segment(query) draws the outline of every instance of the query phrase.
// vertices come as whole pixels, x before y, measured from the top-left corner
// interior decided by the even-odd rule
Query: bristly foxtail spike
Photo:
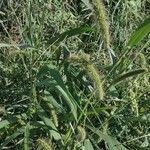
[[[102,30],[102,34],[104,42],[104,45],[105,49],[111,48],[110,47],[110,41],[109,26],[108,18],[107,16],[105,7],[102,0],[92,0],[93,5],[95,6],[98,17],[98,19],[100,26]]]

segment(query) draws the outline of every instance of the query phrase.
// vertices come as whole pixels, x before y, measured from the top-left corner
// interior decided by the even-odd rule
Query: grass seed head
[[[86,138],[86,132],[84,128],[80,126],[77,127],[78,133],[78,140],[80,141],[84,141]]]
[[[92,0],[94,6],[95,6],[98,17],[98,19],[100,26],[102,30],[102,34],[104,42],[104,45],[106,49],[109,49],[110,47],[110,39],[109,28],[109,24],[106,12],[106,10],[102,1],[103,0]]]
[[[45,139],[38,139],[37,141],[39,145],[41,145],[44,150],[52,150],[51,144],[47,143]]]

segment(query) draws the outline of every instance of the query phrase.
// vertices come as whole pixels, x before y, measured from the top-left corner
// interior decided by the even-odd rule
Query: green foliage
[[[49,1],[45,0],[33,1],[35,0],[26,0],[6,1],[2,0],[0,4],[1,11],[0,12],[0,78],[0,149],[13,149],[17,150],[42,149],[49,150],[53,149],[72,150],[97,150],[102,149],[119,150],[140,150],[138,149],[148,150],[150,146],[150,130],[149,126],[150,120],[149,81],[150,77],[149,70],[149,41],[150,23],[149,18],[145,19],[149,11],[148,7],[150,3],[146,0],[124,0],[120,1],[114,0],[101,1],[93,0],[62,1],[56,0]]]
[[[113,137],[108,135],[107,133],[103,133],[97,129],[89,127],[91,130],[101,138],[107,142],[109,147],[109,149],[114,150],[127,150],[125,147],[114,138]]]

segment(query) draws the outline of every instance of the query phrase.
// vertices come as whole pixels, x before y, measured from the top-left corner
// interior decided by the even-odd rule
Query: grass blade
[[[66,102],[70,108],[73,115],[76,121],[77,119],[77,107],[75,101],[73,97],[66,87],[59,72],[60,71],[55,70],[57,69],[52,69],[51,68],[50,73],[54,80],[56,80],[56,81],[58,85],[57,84],[56,88],[61,95],[63,96],[66,101]]]
[[[138,44],[146,35],[150,33],[150,17],[146,19],[143,24],[141,24],[137,30],[132,34],[130,40],[128,42],[127,47],[132,48],[133,46]]]
[[[71,111],[73,115],[77,122],[77,108],[74,102],[73,98],[69,92],[68,91],[64,91],[60,86],[56,86],[56,87],[58,90],[62,95],[66,101],[71,110]]]
[[[48,41],[48,44],[57,43],[61,42],[62,41],[66,38],[67,38],[81,34],[87,32],[92,31],[92,28],[83,26],[77,28],[71,29],[61,34],[59,34],[59,35],[52,38]]]
[[[141,74],[142,73],[144,73],[148,70],[144,69],[139,69],[137,70],[131,71],[126,73],[122,75],[120,75],[115,79],[114,80],[112,84],[113,84],[113,85],[118,83],[130,77]]]

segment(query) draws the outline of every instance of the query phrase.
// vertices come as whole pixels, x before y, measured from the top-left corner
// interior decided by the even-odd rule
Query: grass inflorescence
[[[100,26],[102,31],[102,35],[104,42],[105,49],[107,49],[107,51],[110,47],[110,39],[109,26],[108,15],[107,17],[106,9],[103,3],[103,0],[92,0],[93,3],[96,9],[98,20]]]

